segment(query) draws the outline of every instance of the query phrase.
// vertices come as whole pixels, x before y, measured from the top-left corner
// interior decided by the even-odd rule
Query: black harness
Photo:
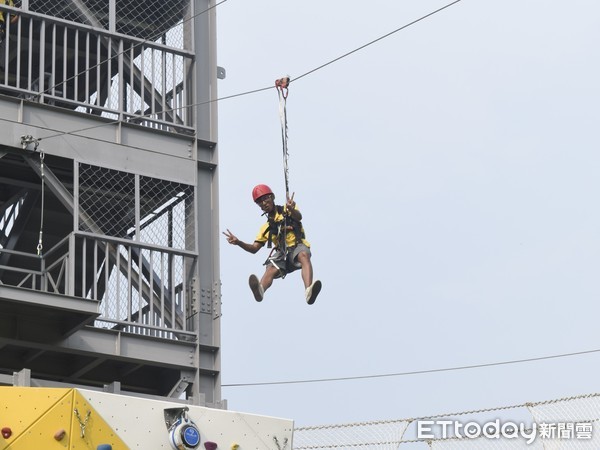
[[[294,220],[289,213],[285,212],[283,206],[275,205],[276,213],[284,215],[284,220],[276,221],[274,218],[277,214],[273,217],[267,216],[268,222],[268,226],[262,236],[267,236],[267,248],[272,248],[272,237],[276,235],[278,244],[276,248],[279,250],[281,246],[285,241],[289,227],[296,237],[296,244],[301,240],[305,238],[301,221]]]

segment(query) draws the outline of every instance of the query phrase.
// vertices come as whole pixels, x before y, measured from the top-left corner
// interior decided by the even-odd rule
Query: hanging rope
[[[40,228],[37,249],[37,255],[42,258],[43,244],[43,235],[44,213],[45,187],[44,162],[44,151],[39,151],[40,163],[41,192],[40,222]],[[21,145],[23,149],[35,152],[37,151],[41,140],[30,135],[21,135]],[[32,144],[34,148],[31,148]]]
[[[278,79],[275,82],[275,86],[277,90],[279,99],[279,108],[281,127],[283,150],[283,165],[285,184],[286,201],[290,199],[289,178],[289,173],[288,160],[289,156],[287,143],[288,135],[286,104],[288,93],[288,88],[290,81],[289,76]],[[287,218],[287,214],[284,214],[283,233],[281,233],[284,258],[287,258],[287,240],[286,238],[288,229]]]
[[[289,76],[276,80],[275,84],[279,98],[279,108],[281,124],[283,151],[283,163],[285,183],[286,201],[289,197],[289,177],[288,158],[289,156],[287,144],[288,135],[287,134],[288,130],[287,121],[286,102],[288,95],[288,88],[290,81]]]
[[[43,236],[44,214],[45,186],[44,163],[44,157],[45,155],[43,151],[40,151],[40,166],[41,188],[41,197],[40,220],[40,225],[39,238],[37,248],[37,254],[40,258],[44,255],[42,254],[43,248]]]

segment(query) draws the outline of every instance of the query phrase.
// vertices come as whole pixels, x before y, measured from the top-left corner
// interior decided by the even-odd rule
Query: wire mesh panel
[[[430,441],[430,448],[434,450],[521,450],[545,450],[544,444],[540,441],[535,441],[530,444],[523,438],[514,439],[498,438],[489,438],[482,437],[474,439],[456,439],[436,440]]]
[[[87,164],[79,164],[79,230],[135,240],[171,248],[193,250],[195,245],[194,208],[194,186],[129,173]]]
[[[121,0],[116,2],[117,14],[117,19],[116,28],[117,32],[150,40],[156,40],[168,30],[182,20],[186,8],[188,8],[189,0],[172,0],[168,1],[160,0],[135,0],[125,1]]]
[[[135,226],[136,215],[135,178],[134,174],[80,163],[79,176],[79,230],[102,234],[117,237],[127,237]]]
[[[382,421],[380,422],[373,422],[298,428],[294,432],[294,449],[337,449],[358,448],[368,450],[396,450],[410,421]]]
[[[153,178],[140,176],[140,227],[139,240],[171,248],[194,250],[195,230],[193,223],[194,211],[193,186]]]
[[[192,331],[193,302],[191,301],[192,279],[196,262],[195,244],[194,188],[188,185],[81,163],[79,167],[79,196],[78,215],[79,231],[88,233],[78,233],[75,248],[77,259],[74,287],[75,295],[102,301],[101,306],[102,316],[97,326],[117,327],[125,331],[162,337],[173,337],[173,331]]]
[[[108,29],[109,21],[109,2],[101,0],[85,0],[81,1],[65,0],[55,0],[51,1],[43,0],[29,0],[29,9],[34,12],[83,24],[94,25],[98,25]]]
[[[559,422],[568,417],[571,421],[594,421],[600,419],[600,394],[591,394],[584,396],[561,399],[553,401],[533,403],[528,406],[537,423]]]
[[[114,29],[119,33],[150,40],[155,39],[168,30],[181,20],[189,4],[189,0],[118,0],[29,0],[29,9],[34,12],[78,23],[106,29]],[[21,2],[17,2],[16,6],[21,6]],[[113,17],[111,11],[116,11]]]
[[[538,432],[546,441],[546,448],[559,450],[568,449],[579,450],[596,449],[600,448],[600,394],[593,394],[588,396],[568,398],[555,401],[543,402],[531,404],[529,408],[538,426]]]

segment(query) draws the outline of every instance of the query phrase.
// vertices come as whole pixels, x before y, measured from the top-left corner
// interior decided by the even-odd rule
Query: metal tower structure
[[[143,397],[176,399],[199,406],[225,407],[220,388],[220,282],[218,248],[218,180],[216,90],[215,0],[20,0],[13,7],[0,4],[0,10],[5,14],[6,34],[0,45],[0,290],[0,385],[80,387]]]

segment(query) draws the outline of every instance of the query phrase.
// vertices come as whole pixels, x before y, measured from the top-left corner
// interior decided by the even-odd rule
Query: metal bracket
[[[121,392],[121,383],[118,381],[114,381],[113,383],[107,384],[104,385],[103,391],[109,393],[120,394]]]
[[[189,407],[183,407],[179,408],[170,408],[164,409],[164,418],[167,429],[171,429],[172,426],[183,416],[189,411]]]
[[[22,135],[20,140],[21,146],[23,150],[27,150],[35,152],[38,149],[41,139],[34,138],[32,135]],[[33,146],[33,148],[30,147]]]
[[[212,294],[212,289],[200,288],[199,311],[200,313],[211,314],[212,312],[213,301]]]
[[[214,319],[215,320],[221,317],[221,295],[220,290],[221,282],[215,281],[210,289],[206,288],[200,288],[199,313],[212,314]]]
[[[199,300],[198,295],[199,285],[198,281],[196,277],[192,277],[191,279],[190,288],[190,295],[192,311],[192,314],[196,314],[198,312],[199,306]]]
[[[31,387],[31,371],[32,370],[25,368],[20,371],[13,373],[13,386]]]
[[[213,284],[213,289],[212,293],[213,299],[213,320],[219,319],[222,315],[221,306],[222,306],[221,295],[221,282],[216,280]]]
[[[189,377],[184,375],[178,380],[171,390],[168,395],[169,398],[179,398],[182,393],[189,387],[191,383],[188,378]]]

